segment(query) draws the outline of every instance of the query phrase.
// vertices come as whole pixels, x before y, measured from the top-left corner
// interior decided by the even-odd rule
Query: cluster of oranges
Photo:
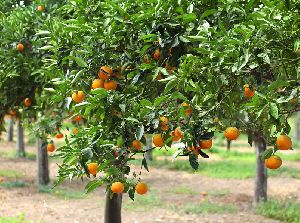
[[[124,184],[120,182],[114,182],[111,186],[111,191],[114,193],[119,194],[123,193],[123,192],[125,188]],[[148,185],[142,182],[138,182],[135,187],[136,192],[141,195],[147,193],[148,189]],[[98,164],[93,162],[88,164],[88,170],[91,175],[96,176],[96,173],[97,175],[99,165]]]

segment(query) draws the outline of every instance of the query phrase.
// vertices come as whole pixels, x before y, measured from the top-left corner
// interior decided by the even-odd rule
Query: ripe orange
[[[50,152],[54,152],[55,150],[55,145],[53,143],[49,143],[47,146],[47,151]]]
[[[142,150],[142,143],[138,140],[134,140],[131,145],[132,147],[139,151]]]
[[[163,115],[160,119],[160,120],[162,124],[163,125],[167,125],[168,123],[168,118],[167,118],[164,116]]]
[[[119,66],[117,67],[115,67],[117,68],[113,70],[112,76],[116,77],[116,78],[120,79],[122,74],[121,71],[121,67]]]
[[[143,57],[144,63],[149,64],[150,64],[150,59],[149,55],[145,54],[147,55],[144,55],[144,59]]]
[[[96,175],[98,170],[98,164],[96,163],[89,163],[88,166],[88,170],[91,175]]]
[[[292,142],[290,137],[286,135],[282,135],[278,136],[278,137],[276,141],[276,144],[278,148],[278,149],[283,150],[287,150],[291,149],[292,145]]]
[[[254,96],[255,94],[255,90],[253,89],[252,91],[247,83],[246,85],[245,83],[244,88],[244,95],[246,98],[250,98]]]
[[[145,194],[146,192],[147,194],[148,188],[147,184],[140,182],[139,181],[135,187],[136,192],[141,195]]]
[[[239,130],[235,127],[228,127],[225,131],[224,133],[225,137],[229,140],[236,140],[238,138],[239,134]]]
[[[162,147],[164,145],[164,141],[161,135],[162,134],[154,134],[153,139],[153,144],[157,147]]]
[[[153,56],[154,60],[158,61],[160,58],[160,49],[156,49],[154,52]]]
[[[82,116],[78,115],[74,117],[73,120],[75,122],[80,122],[81,121],[81,117]]]
[[[183,134],[178,126],[174,131],[172,131],[171,135],[172,137],[172,141],[174,142],[178,142],[182,137],[183,139]]]
[[[74,102],[79,103],[83,101],[85,97],[85,93],[82,91],[76,91],[78,92],[74,92],[72,95],[72,98]]]
[[[189,108],[185,109],[185,114],[188,116],[190,116],[192,112],[192,109],[188,103],[184,102],[182,104],[183,107],[187,107]]]
[[[56,138],[59,139],[63,138],[65,136],[61,133],[60,133],[56,135]]]
[[[111,187],[111,191],[114,193],[120,194],[121,193],[124,191],[124,187],[123,183],[119,182],[116,182],[112,184]]]
[[[104,81],[101,79],[95,79],[92,83],[91,88],[94,89],[100,88],[104,88]]]
[[[165,126],[164,123],[161,127],[162,131],[167,131],[169,128],[170,127],[166,124]]]
[[[38,11],[43,12],[45,10],[45,6],[41,5],[40,4],[37,8]]]
[[[104,83],[104,88],[107,90],[116,90],[117,86],[117,82],[113,80],[106,80]]]
[[[72,131],[74,135],[78,134],[79,131],[78,128],[75,127],[75,129],[74,127]]]
[[[199,154],[199,149],[201,148],[197,147],[195,148],[193,145],[192,147],[188,147],[189,152],[190,151],[193,151],[196,156],[200,155]]]
[[[99,78],[101,78],[103,80],[108,80],[113,73],[113,70],[108,66],[104,66],[100,67],[98,74]]]
[[[207,139],[209,140],[200,140],[199,144],[201,149],[210,149],[212,146],[212,139]]]
[[[24,46],[22,43],[18,43],[16,47],[17,51],[22,52],[23,52],[25,47]]]
[[[11,110],[9,113],[10,116],[13,117],[18,113],[14,110]]]
[[[272,169],[278,169],[282,164],[282,160],[279,156],[275,155],[272,155],[271,157],[265,160],[265,164],[267,168]]]
[[[27,108],[30,107],[31,103],[31,99],[30,98],[26,98],[24,101],[24,103]]]

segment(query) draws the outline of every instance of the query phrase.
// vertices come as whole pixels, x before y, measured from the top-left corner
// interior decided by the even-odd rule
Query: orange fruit
[[[196,156],[200,155],[199,154],[199,148],[197,147],[196,149],[193,145],[192,147],[188,147],[189,152],[190,151],[193,151]]]
[[[9,113],[10,116],[13,117],[18,113],[14,110],[11,110]]]
[[[31,103],[31,99],[30,98],[26,98],[24,101],[24,103],[27,108],[30,107]]]
[[[85,97],[85,93],[82,91],[76,91],[78,92],[74,92],[72,95],[72,98],[74,102],[79,103],[83,101]]]
[[[115,67],[117,68],[113,70],[112,76],[117,78],[120,79],[122,74],[121,71],[121,67],[119,66],[117,67]]]
[[[169,127],[166,123],[166,125],[162,125],[161,127],[162,131],[166,131],[170,128]]]
[[[209,140],[200,140],[199,144],[201,149],[210,149],[212,146],[212,139],[207,139]]]
[[[154,134],[153,139],[153,144],[157,147],[162,147],[164,145],[164,141],[161,135],[162,134]]]
[[[113,73],[113,70],[108,66],[104,66],[100,67],[98,74],[99,78],[101,78],[103,80],[108,80]]]
[[[187,107],[189,108],[185,109],[185,112],[186,116],[190,116],[192,112],[192,109],[188,103],[184,102],[182,104],[183,107]]]
[[[82,116],[78,115],[74,117],[73,120],[75,122],[80,122],[81,121],[81,117]]]
[[[96,175],[98,170],[98,164],[96,163],[90,163],[86,166],[88,166],[88,170],[91,175]]]
[[[120,194],[121,193],[124,191],[124,187],[123,183],[119,182],[116,182],[112,184],[111,187],[111,191],[114,193]]]
[[[174,131],[172,131],[171,135],[172,137],[172,141],[174,142],[178,142],[182,137],[183,139],[183,134],[178,126]]]
[[[239,134],[239,130],[235,127],[228,127],[225,131],[224,133],[225,137],[229,140],[236,140],[238,138]]]
[[[255,90],[253,89],[252,91],[247,83],[246,85],[245,83],[244,88],[244,95],[246,98],[250,98],[254,96],[255,94]]]
[[[63,138],[65,136],[61,133],[60,133],[56,135],[56,138],[59,139]]]
[[[50,152],[54,152],[55,150],[55,145],[53,143],[49,143],[47,146],[47,151]]]
[[[23,52],[25,47],[24,46],[22,43],[18,43],[16,47],[17,51],[22,52]]]
[[[113,80],[106,80],[104,83],[104,88],[107,90],[116,90],[117,86],[117,82]]]
[[[167,118],[164,116],[163,115],[160,119],[160,120],[162,124],[163,125],[167,125],[168,123],[168,118]]]
[[[146,56],[145,54],[143,58],[144,62],[144,63],[149,64],[150,64],[150,59],[149,55],[146,54]]]
[[[73,128],[72,132],[73,132],[74,135],[78,134],[79,131],[78,128]]]
[[[104,81],[101,79],[95,79],[92,83],[91,88],[94,89],[100,88],[104,88]]]
[[[278,169],[282,164],[282,160],[279,156],[275,155],[272,155],[271,157],[265,160],[265,164],[267,168],[272,169]]]
[[[276,141],[276,144],[278,148],[278,149],[283,150],[287,150],[291,149],[292,145],[292,142],[290,137],[286,135],[282,135],[278,136],[278,137]]]
[[[158,61],[160,58],[160,49],[156,49],[154,52],[153,56],[154,60]]]
[[[45,6],[41,5],[40,4],[37,8],[37,10],[41,12],[45,11]]]
[[[140,182],[139,181],[135,187],[136,192],[141,195],[145,194],[146,192],[147,194],[148,188],[147,184]]]
[[[138,151],[142,150],[142,143],[138,140],[134,140],[131,145],[131,146],[137,150]]]

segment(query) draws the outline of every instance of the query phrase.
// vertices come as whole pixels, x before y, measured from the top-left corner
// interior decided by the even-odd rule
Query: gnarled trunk
[[[18,119],[16,125],[17,137],[16,148],[17,146],[16,151],[17,149],[16,154],[16,156],[19,157],[25,157],[25,153],[24,136],[24,130],[22,124],[21,126],[21,121],[22,120]]]
[[[262,159],[262,155],[263,153],[266,149],[266,142],[263,135],[259,133],[255,135],[254,140],[255,147],[256,151],[256,168],[255,185],[254,202],[254,206],[256,206],[261,202],[267,201],[267,168],[266,168],[264,160]]]
[[[111,199],[109,193],[107,193],[106,197],[105,214],[105,218],[104,223],[121,223],[121,214],[122,198],[122,194],[113,194],[113,196]]]
[[[47,148],[46,147],[47,143],[41,139],[38,139],[37,142],[37,159],[38,177],[38,185],[47,185],[50,181],[49,173],[48,158]]]

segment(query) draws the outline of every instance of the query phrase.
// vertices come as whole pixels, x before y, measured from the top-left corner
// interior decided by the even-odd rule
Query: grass
[[[123,206],[125,210],[133,210],[146,211],[150,209],[157,208],[162,206],[162,202],[160,198],[156,195],[155,191],[151,191],[154,193],[148,193],[147,195],[139,196],[135,196],[135,200],[134,201],[130,200],[126,201],[122,206]]]
[[[24,176],[23,173],[17,172],[19,171],[11,170],[0,170],[0,177],[3,177],[16,178]]]
[[[0,188],[19,188],[28,186],[28,184],[24,182],[20,181],[16,181],[14,182],[1,182],[0,184]]]
[[[6,217],[0,216],[0,223],[34,223],[30,221],[28,221],[26,220],[24,214],[21,214],[16,217]]]
[[[46,186],[41,186],[39,189],[39,191],[43,193],[47,193],[65,200],[74,199],[82,199],[87,197],[87,195],[82,192],[78,191],[73,191],[62,188],[53,188]]]
[[[183,187],[183,186],[181,187],[177,187],[171,188],[169,192],[175,194],[179,194],[194,195],[199,195],[199,192],[187,187]]]
[[[16,156],[16,152],[12,150],[14,149],[12,148],[10,148],[10,151],[4,151],[0,152],[0,156],[4,158],[14,159],[18,156]],[[36,159],[36,155],[35,153],[25,152],[25,158],[29,159],[30,160],[34,160]]]
[[[220,214],[229,213],[235,213],[238,211],[237,210],[236,206],[232,204],[228,204],[212,203],[210,201],[206,201],[198,204],[194,204],[190,203],[177,207],[174,207],[176,211],[182,211],[187,214],[208,214],[212,213],[216,214],[216,213]]]
[[[272,200],[267,201],[269,202],[261,203],[259,206],[256,210],[257,213],[264,216],[274,219],[280,220],[289,223],[299,223],[300,221],[300,214],[299,212],[300,208],[300,204],[295,202],[294,200],[288,200],[282,201],[274,199]]]

